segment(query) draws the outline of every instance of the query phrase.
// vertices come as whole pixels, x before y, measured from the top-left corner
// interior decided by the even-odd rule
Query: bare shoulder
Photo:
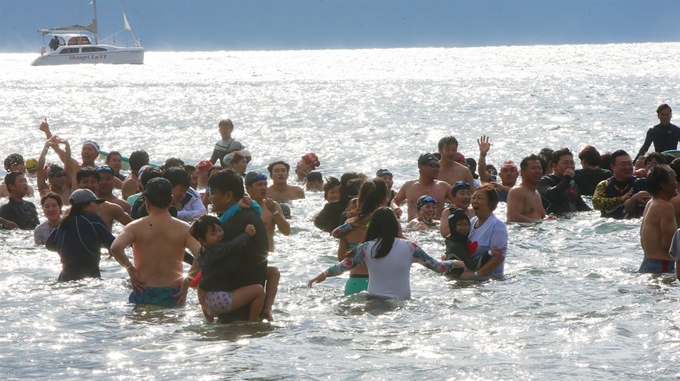
[[[409,180],[405,182],[402,186],[400,190],[406,191],[407,190],[416,184],[419,181],[416,179],[414,180]]]
[[[448,192],[448,190],[450,190],[452,186],[447,182],[442,180],[436,180],[436,183],[437,187],[444,189]]]

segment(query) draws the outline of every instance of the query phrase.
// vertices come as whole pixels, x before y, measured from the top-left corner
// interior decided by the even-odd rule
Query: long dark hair
[[[399,223],[393,211],[387,207],[381,207],[376,210],[373,213],[370,224],[364,237],[364,242],[378,240],[377,244],[374,248],[373,258],[381,258],[386,256],[391,250],[395,239],[398,235],[399,231]]]
[[[359,218],[362,218],[367,215],[372,213],[385,202],[387,195],[387,188],[385,183],[381,178],[376,178],[367,182],[366,182],[361,186],[358,200],[359,210]]]
[[[84,208],[91,203],[89,201],[85,203],[79,203],[71,206],[71,208],[66,217],[63,218],[59,224],[59,228],[63,230],[67,230],[68,223],[71,219],[76,217],[76,216],[84,214]]]

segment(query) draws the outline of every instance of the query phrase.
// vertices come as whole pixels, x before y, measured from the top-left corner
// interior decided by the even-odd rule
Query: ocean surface
[[[34,245],[30,231],[0,231],[0,369],[1,379],[198,380],[229,379],[263,380],[448,379],[488,380],[678,379],[680,354],[680,285],[673,277],[636,274],[642,255],[639,240],[639,220],[617,221],[600,218],[598,212],[580,213],[572,218],[527,225],[510,224],[505,280],[457,284],[414,264],[411,274],[412,300],[383,302],[341,294],[346,276],[330,279],[310,290],[305,282],[336,261],[337,242],[313,226],[310,219],[325,204],[321,193],[308,193],[306,199],[292,203],[291,236],[275,236],[277,250],[269,258],[283,273],[271,323],[205,324],[193,290],[184,309],[135,308],[126,301],[131,288],[126,274],[113,259],[102,257],[102,279],[58,284],[59,256]],[[633,156],[642,144],[646,129],[657,123],[655,109],[661,102],[680,107],[680,43],[423,49],[218,52],[147,52],[145,65],[30,67],[36,54],[0,54],[0,159],[13,152],[36,158],[45,141],[38,122],[47,117],[53,132],[72,141],[76,154],[83,140],[94,139],[106,150],[146,149],[154,163],[176,155],[191,164],[208,157],[218,136],[217,121],[228,116],[236,125],[233,135],[255,156],[248,168],[263,170],[270,161],[283,159],[293,164],[306,152],[317,152],[325,177],[356,169],[372,176],[378,168],[388,168],[395,174],[395,188],[417,176],[417,158],[423,152],[434,152],[441,136],[456,135],[463,155],[478,157],[476,139],[486,133],[494,144],[486,161],[498,165],[508,158],[516,161],[544,147],[569,147],[576,152],[589,143],[602,151],[625,149]],[[445,249],[438,233],[405,233],[436,257]],[[505,220],[505,205],[501,204],[495,214]]]

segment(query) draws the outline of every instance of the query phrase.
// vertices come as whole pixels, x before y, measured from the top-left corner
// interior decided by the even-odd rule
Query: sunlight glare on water
[[[4,263],[0,276],[0,332],[2,376],[6,379],[352,379],[633,379],[676,379],[680,331],[676,310],[680,297],[674,276],[636,275],[642,255],[639,242],[639,221],[601,220],[597,211],[541,224],[508,225],[509,245],[505,279],[479,284],[450,282],[416,265],[411,272],[413,299],[385,301],[360,295],[342,296],[345,277],[333,278],[308,290],[305,282],[336,261],[337,242],[313,226],[311,219],[324,205],[322,194],[315,193],[292,203],[291,236],[276,235],[276,250],[269,259],[282,273],[272,323],[239,323],[223,326],[205,324],[193,290],[185,309],[136,308],[126,302],[131,287],[125,273],[113,259],[102,257],[102,279],[56,283],[60,267],[57,254],[33,246],[29,232],[0,231],[0,252]],[[675,107],[680,89],[680,44],[623,44],[513,47],[229,52],[147,52],[145,65],[30,67],[33,54],[0,54],[6,73],[0,79],[0,144],[4,156],[13,152],[36,157],[45,143],[38,122],[47,117],[53,132],[71,141],[76,156],[83,140],[94,139],[106,150],[146,150],[157,164],[174,155],[192,164],[209,157],[218,138],[217,121],[228,116],[235,124],[234,136],[254,155],[248,169],[265,171],[268,163],[282,158],[293,165],[305,152],[317,152],[324,177],[355,169],[371,176],[381,167],[395,174],[395,188],[418,175],[416,163],[420,153],[435,152],[439,138],[453,133],[464,156],[478,158],[477,139],[487,133],[493,145],[486,161],[498,166],[508,158],[515,161],[544,147],[569,147],[576,152],[589,143],[603,152],[622,148],[634,155],[641,145],[645,130],[656,123],[655,108],[663,102]],[[405,233],[435,257],[443,252],[442,240],[437,233]],[[495,212],[504,220],[505,204]]]

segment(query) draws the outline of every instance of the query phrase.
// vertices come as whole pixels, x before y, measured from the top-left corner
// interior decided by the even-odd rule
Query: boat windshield
[[[88,37],[86,36],[76,36],[78,37],[73,37],[68,40],[68,44],[66,45],[88,45],[92,44]]]

